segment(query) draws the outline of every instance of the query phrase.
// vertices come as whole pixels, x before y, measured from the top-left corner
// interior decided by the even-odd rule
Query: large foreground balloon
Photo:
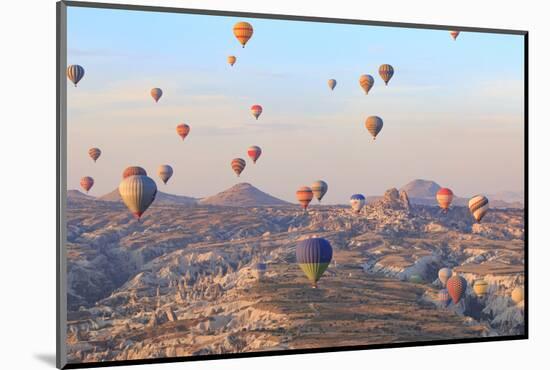
[[[155,101],[156,103],[160,99],[163,94],[162,90],[159,88],[152,88],[150,92],[151,95]]]
[[[160,177],[164,184],[166,184],[173,174],[173,168],[169,165],[160,165],[158,168],[158,173],[159,179]]]
[[[355,194],[350,197],[350,205],[354,212],[359,213],[365,204],[366,199],[365,198],[362,194]]]
[[[79,65],[69,65],[66,72],[67,76],[73,83],[75,87],[76,87],[78,83],[83,77],[85,73],[85,71],[83,67]]]
[[[248,157],[251,159],[252,159],[253,163],[255,164],[262,152],[261,148],[257,146],[250,146],[247,150]]]
[[[450,302],[451,298],[447,290],[448,289],[443,289],[438,292],[437,300],[443,307],[447,307],[447,306]]]
[[[154,181],[149,177],[142,175],[134,175],[123,179],[119,186],[119,192],[122,199],[125,204],[130,211],[136,218],[140,219],[142,215],[154,201],[157,191],[157,187]]]
[[[335,86],[336,88],[337,82],[335,79],[329,79],[328,81],[328,85],[331,90],[334,90]]]
[[[448,279],[446,286],[449,293],[452,299],[454,304],[457,304],[463,296],[466,290],[467,282],[462,276],[456,275]]]
[[[253,28],[251,24],[247,22],[239,22],[234,25],[233,30],[234,35],[238,40],[241,44],[243,48],[244,48],[246,44],[252,36],[253,34]]]
[[[488,211],[489,205],[489,199],[482,195],[476,195],[469,200],[468,205],[471,213],[475,220],[479,223]]]
[[[136,166],[129,166],[131,167],[127,167],[123,172],[122,177],[124,179],[130,176],[139,175],[147,176],[147,172],[142,167]]]
[[[392,66],[388,64],[384,64],[379,67],[379,74],[382,79],[385,82],[386,86],[394,74],[394,70]]]
[[[304,210],[307,210],[307,208],[313,197],[313,194],[312,189],[306,186],[301,186],[296,192],[296,197],[299,202]]]
[[[86,176],[87,177],[82,177],[80,181],[80,186],[88,193],[91,188],[93,187],[94,183],[94,181],[92,177]]]
[[[381,130],[383,126],[383,121],[380,117],[376,116],[370,116],[366,119],[365,124],[366,128],[372,136],[374,141]]]
[[[326,239],[320,238],[309,238],[311,239],[306,239],[299,242],[296,248],[296,256],[297,262],[304,273],[313,285],[315,289],[317,286],[317,282],[328,267],[331,261],[333,252],[330,243]]]
[[[517,287],[512,291],[511,296],[512,300],[517,304],[524,300],[524,291],[523,287]]]
[[[452,270],[449,268],[444,267],[446,268],[441,268],[438,273],[438,277],[441,282],[444,285],[442,286],[446,286],[448,280],[452,275]]]
[[[450,31],[450,34],[453,40],[456,40],[460,33],[460,31]]]
[[[98,158],[99,158],[101,154],[101,150],[98,148],[94,148],[96,147],[89,149],[88,153],[91,158],[92,158],[94,162],[96,162]]]
[[[444,212],[448,211],[449,208],[452,202],[454,194],[453,193],[451,189],[447,188],[440,188],[436,194],[436,199],[440,207]]]
[[[246,161],[244,159],[240,158],[236,158],[231,161],[231,166],[233,170],[237,175],[238,176],[240,176],[246,165]]]
[[[228,56],[227,59],[228,65],[229,63],[232,67],[234,65],[237,59],[235,56],[231,55],[232,56]]]
[[[257,120],[261,114],[262,114],[263,110],[262,106],[258,105],[253,105],[250,109],[252,114],[256,119]]]
[[[481,298],[485,296],[487,294],[488,290],[488,284],[485,280],[481,279],[479,279],[474,282],[473,286],[473,290],[476,295]]]
[[[368,93],[373,86],[374,84],[374,78],[370,75],[369,75],[364,74],[360,76],[359,82],[361,87],[368,96]]]
[[[187,137],[190,132],[190,126],[186,124],[182,123],[182,124],[177,125],[176,130],[177,133],[182,139],[183,140]]]
[[[328,184],[324,181],[320,180],[316,180],[311,186],[311,189],[316,199],[320,202],[328,190]]]

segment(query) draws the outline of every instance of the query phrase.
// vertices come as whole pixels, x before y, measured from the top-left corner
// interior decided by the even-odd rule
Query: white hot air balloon
[[[157,191],[157,187],[154,181],[150,177],[142,175],[135,175],[124,178],[119,186],[119,192],[123,201],[129,210],[136,218],[140,219],[142,215],[154,201]]]

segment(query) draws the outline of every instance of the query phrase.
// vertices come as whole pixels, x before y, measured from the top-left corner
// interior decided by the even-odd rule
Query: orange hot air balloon
[[[262,113],[263,111],[263,109],[261,105],[253,105],[250,109],[252,114],[256,119],[257,120]]]
[[[301,186],[296,192],[296,197],[299,202],[304,210],[307,210],[307,208],[309,204],[313,198],[313,192],[311,188],[306,186]]]
[[[451,189],[447,188],[440,188],[436,194],[436,199],[441,209],[446,213],[448,210],[452,202],[454,194],[453,193]]]
[[[448,279],[447,282],[446,287],[452,299],[454,304],[457,304],[463,296],[466,290],[467,282],[462,276],[456,275]]]
[[[233,170],[237,175],[239,178],[240,176],[246,165],[246,161],[244,159],[240,158],[236,158],[231,161],[231,166]]]
[[[227,57],[227,62],[232,66],[234,65],[237,59],[235,56],[232,55]]]
[[[252,146],[248,148],[247,153],[249,157],[250,158],[252,159],[254,164],[256,163],[262,152],[261,148],[257,146]]]
[[[98,158],[99,158],[101,154],[101,150],[98,148],[90,148],[88,152],[89,156],[93,159],[94,162],[96,162]]]
[[[359,83],[361,87],[365,92],[368,96],[368,93],[373,86],[374,84],[374,79],[371,75],[367,75],[365,74],[360,76]]]
[[[450,31],[450,34],[453,40],[456,40],[460,33],[460,31]]]
[[[244,48],[246,44],[252,36],[253,34],[253,28],[251,24],[247,22],[239,22],[235,24],[233,28],[233,32],[235,36],[241,44],[243,48]]]
[[[183,140],[187,137],[190,132],[190,126],[186,124],[180,124],[176,127],[176,131],[177,133],[182,139]]]
[[[88,193],[91,188],[93,187],[94,183],[94,181],[92,177],[86,176],[87,177],[82,177],[80,181],[80,186]]]
[[[150,92],[151,95],[155,101],[156,103],[160,99],[163,94],[162,90],[159,88],[152,88]]]
[[[373,138],[373,140],[376,140],[376,138],[383,126],[383,121],[380,117],[376,116],[370,116],[366,119],[365,124],[365,126]]]
[[[142,167],[136,166],[129,166],[131,167],[127,167],[123,172],[122,177],[124,179],[130,176],[138,175],[147,176],[147,172]]]

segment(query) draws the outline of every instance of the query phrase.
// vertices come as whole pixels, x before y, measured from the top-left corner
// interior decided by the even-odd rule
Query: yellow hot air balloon
[[[394,74],[394,69],[391,65],[387,64],[384,64],[379,67],[379,74],[385,83],[386,86]]]
[[[523,287],[517,287],[512,291],[511,296],[512,300],[517,304],[524,300],[524,291]]]
[[[366,92],[364,93],[368,95],[368,93],[374,84],[374,78],[370,75],[363,74],[365,75],[361,75],[359,81],[361,88]]]
[[[479,279],[474,282],[473,287],[474,293],[479,297],[483,297],[487,294],[488,288],[489,287],[487,282],[483,279]]]
[[[380,117],[376,116],[371,116],[366,119],[365,124],[366,128],[373,137],[373,140],[375,140],[377,135],[378,135],[381,130],[383,126],[383,121]]]
[[[136,218],[140,219],[142,215],[154,201],[157,191],[157,187],[154,181],[150,177],[142,175],[135,175],[124,178],[119,186],[119,193],[124,203],[130,211]]]
[[[233,28],[233,32],[235,36],[241,44],[243,48],[244,48],[246,44],[252,36],[253,34],[253,28],[251,24],[247,22],[239,22],[235,24]]]
[[[228,65],[229,63],[232,67],[234,65],[237,59],[235,56],[231,55],[232,56],[228,56],[227,59]]]

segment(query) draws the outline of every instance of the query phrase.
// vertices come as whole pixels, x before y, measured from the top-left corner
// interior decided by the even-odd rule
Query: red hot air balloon
[[[257,120],[262,113],[263,111],[263,109],[261,105],[253,105],[250,109],[252,114],[256,119]]]
[[[466,290],[467,285],[467,281],[463,277],[458,275],[455,275],[448,279],[446,284],[447,290],[452,299],[453,303],[456,304],[460,301],[464,294]]]
[[[460,31],[450,31],[450,34],[453,40],[456,40],[460,33]]]
[[[240,158],[236,158],[231,161],[231,166],[233,170],[237,175],[239,177],[246,165],[246,161],[244,159]]]
[[[296,197],[299,202],[304,210],[305,211],[313,198],[313,192],[311,188],[306,186],[301,186],[296,192]]]
[[[123,171],[122,178],[124,179],[130,176],[138,175],[147,176],[147,172],[142,167],[136,166],[130,166],[132,167],[128,167]]]
[[[190,132],[190,126],[186,124],[182,123],[183,124],[180,124],[176,127],[176,131],[177,133],[182,139],[183,140],[187,137]]]
[[[94,181],[92,177],[86,176],[87,177],[82,177],[80,181],[80,186],[88,193],[91,188],[93,187],[94,183]]]
[[[443,212],[447,212],[452,202],[454,196],[452,190],[448,188],[440,188],[436,194],[436,199]]]
[[[256,146],[252,146],[248,148],[247,153],[250,159],[251,157],[251,160],[252,158],[254,165],[262,153],[262,151],[260,147]]]

